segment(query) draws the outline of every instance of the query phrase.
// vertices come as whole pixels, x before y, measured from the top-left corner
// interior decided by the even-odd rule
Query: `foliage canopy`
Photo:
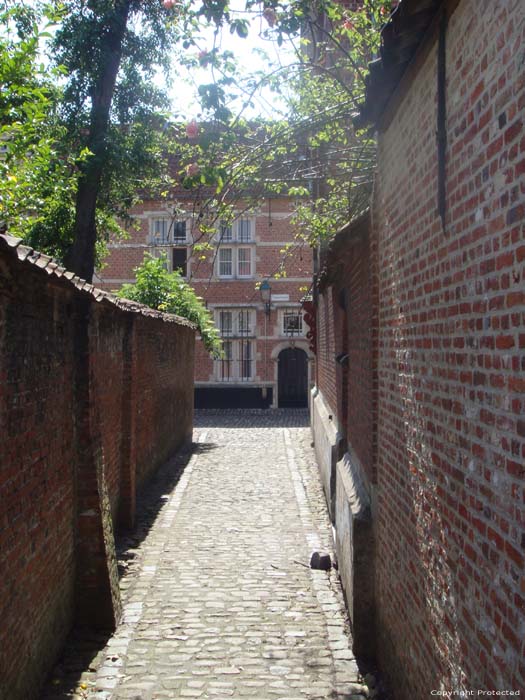
[[[147,191],[149,196],[165,195],[173,185],[168,173],[167,160],[175,149],[180,163],[180,183],[193,193],[202,233],[198,248],[210,247],[216,220],[232,218],[240,200],[246,208],[257,204],[262,196],[289,196],[296,200],[295,220],[299,238],[312,245],[332,234],[367,204],[375,160],[375,143],[370,133],[354,131],[351,120],[363,96],[367,65],[379,46],[379,31],[394,4],[389,0],[357,0],[344,4],[331,0],[245,0],[245,11],[233,11],[225,0],[48,0],[35,0],[27,4],[6,0],[0,18],[0,79],[4,87],[0,100],[0,221],[14,233],[24,236],[34,246],[52,253],[82,277],[90,280],[105,237],[119,233],[132,205]],[[181,64],[211,66],[213,81],[199,87],[204,123],[188,125],[187,138],[176,139],[166,91],[156,86],[155,77],[159,70],[167,71],[176,50]],[[220,37],[226,31],[246,38],[249,16],[258,16],[266,39],[293,47],[294,60],[240,79],[232,52],[221,50]],[[262,88],[271,89],[285,109],[273,119],[246,119],[245,110]],[[212,47],[203,48],[201,29],[206,22],[215,28]],[[245,106],[235,115],[230,102],[234,93],[242,95]],[[51,64],[43,65],[40,61],[43,40],[50,46]],[[46,22],[53,27],[52,33],[41,28]]]
[[[216,46],[192,61],[212,62],[217,75],[214,92],[209,85],[201,87],[205,121],[184,147],[181,174],[187,187],[194,188],[204,221],[225,215],[239,199],[254,205],[264,196],[289,196],[296,200],[295,222],[299,237],[313,245],[330,236],[368,205],[376,157],[374,136],[367,131],[354,129],[353,120],[363,99],[369,62],[378,51],[381,29],[395,3],[388,0],[361,0],[344,4],[330,0],[321,0],[315,3],[265,3],[266,10],[271,9],[263,35],[281,44],[288,40],[294,51],[294,59],[284,65],[246,77],[243,84],[236,75],[237,68],[228,52],[222,54]],[[285,114],[279,118],[247,120],[242,111],[235,115],[228,110],[226,97],[234,88],[245,95],[245,106],[249,105],[263,88],[270,89],[284,108]],[[205,196],[212,188],[213,196]]]

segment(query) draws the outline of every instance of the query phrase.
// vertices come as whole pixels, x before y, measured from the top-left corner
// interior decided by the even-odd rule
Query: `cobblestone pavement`
[[[138,533],[122,542],[119,553],[124,614],[121,624],[103,649],[87,662],[78,650],[57,668],[43,698],[86,698],[90,700],[161,700],[173,698],[291,700],[339,698],[356,699],[374,695],[363,683],[349,645],[348,627],[336,572],[313,571],[308,566],[312,550],[332,550],[331,531],[311,446],[311,438],[306,411],[204,411],[196,413],[195,448],[190,458],[179,457],[161,469],[142,500]]]

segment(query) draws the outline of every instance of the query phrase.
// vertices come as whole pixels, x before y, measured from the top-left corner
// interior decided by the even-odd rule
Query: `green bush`
[[[177,270],[171,273],[166,270],[166,255],[156,258],[147,253],[141,266],[135,268],[136,280],[135,284],[125,284],[118,292],[119,297],[135,301],[164,312],[179,315],[194,323],[197,327],[205,346],[215,359],[222,356],[222,344],[219,333],[208,310],[205,306],[201,297],[197,296],[193,288],[185,281]]]

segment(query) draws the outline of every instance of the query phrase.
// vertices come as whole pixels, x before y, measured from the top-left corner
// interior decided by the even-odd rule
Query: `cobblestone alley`
[[[311,551],[321,549],[331,551],[331,532],[314,458],[306,411],[276,411],[258,412],[202,412],[197,416],[194,439],[197,444],[190,458],[179,458],[161,470],[140,503],[139,531],[119,545],[124,616],[116,632],[93,660],[85,640],[73,641],[44,692],[43,698],[86,698],[90,700],[157,700],[173,698],[248,698],[292,700],[322,698],[363,698],[366,693],[351,651],[342,596],[335,572],[312,571],[308,565]]]

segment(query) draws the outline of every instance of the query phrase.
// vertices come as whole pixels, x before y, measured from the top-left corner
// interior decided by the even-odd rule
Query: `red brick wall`
[[[343,369],[337,364],[336,376],[340,393],[338,413],[347,441],[357,456],[369,483],[375,483],[376,478],[373,448],[375,433],[374,415],[375,397],[374,376],[373,372],[375,347],[372,331],[373,311],[370,247],[369,237],[366,232],[361,235],[353,236],[347,247],[346,254],[340,257],[344,260],[344,271],[339,282],[334,287],[334,299],[344,295],[346,299],[346,310],[339,308],[337,325],[341,335],[345,325],[344,315],[346,318],[346,339],[340,337],[337,351],[348,353],[348,365]]]
[[[369,482],[374,484],[376,479],[373,449],[375,436],[374,415],[375,404],[374,363],[375,345],[373,336],[372,293],[372,282],[370,278],[370,257],[369,240],[365,235],[352,248],[352,258],[349,265],[352,273],[348,280],[348,350],[349,356],[347,433],[351,444],[357,455]]]
[[[379,138],[379,163],[374,209],[378,246],[379,277],[377,603],[380,652],[399,698],[427,698],[431,689],[523,689],[525,685],[524,639],[525,635],[525,472],[524,383],[525,317],[525,249],[524,234],[525,196],[525,81],[524,76],[525,6],[521,0],[498,2],[462,0],[449,21],[447,41],[448,79],[447,97],[448,111],[447,217],[445,233],[437,216],[436,77],[436,45],[420,61],[420,66]]]
[[[10,269],[0,257],[0,528],[0,649],[0,697],[4,700],[31,697],[58,652],[73,618],[75,573],[74,536],[73,523],[75,518],[73,416],[74,405],[72,343],[72,320],[67,311],[71,295],[50,287],[32,286],[17,270]]]
[[[125,374],[123,364],[123,348],[125,328],[118,317],[118,311],[105,310],[101,313],[97,311],[92,318],[90,339],[91,343],[91,354],[95,359],[93,366],[93,375],[94,393],[98,400],[92,404],[93,420],[101,425],[101,440],[104,457],[104,469],[113,518],[117,522],[120,497],[121,463],[121,436],[124,430],[122,404],[125,385],[131,378]]]
[[[75,590],[88,623],[96,622],[94,611],[111,608],[111,565],[99,560],[107,556],[101,530],[111,533],[111,524],[95,473],[100,469],[109,498],[114,524],[119,516],[128,524],[133,520],[135,488],[192,434],[194,329],[169,321],[159,313],[154,319],[138,311],[122,310],[109,300],[97,301],[89,292],[81,292],[68,281],[29,262],[21,262],[15,250],[0,237],[0,513],[0,649],[0,697],[4,700],[26,700],[35,697],[75,618]],[[105,572],[103,582],[92,572]],[[93,566],[89,556],[98,558]]]
[[[193,383],[194,345],[192,332],[181,333],[178,324],[168,324],[159,335],[158,320],[142,317],[136,321],[136,348],[133,367],[135,380],[134,416],[137,483],[138,488],[183,442],[191,440],[193,413]]]
[[[337,389],[337,370],[334,358],[336,354],[336,344],[335,337],[336,329],[334,319],[333,287],[329,286],[319,298],[317,314],[317,352],[316,356],[317,378],[317,385],[330,408],[335,412],[338,406]]]

